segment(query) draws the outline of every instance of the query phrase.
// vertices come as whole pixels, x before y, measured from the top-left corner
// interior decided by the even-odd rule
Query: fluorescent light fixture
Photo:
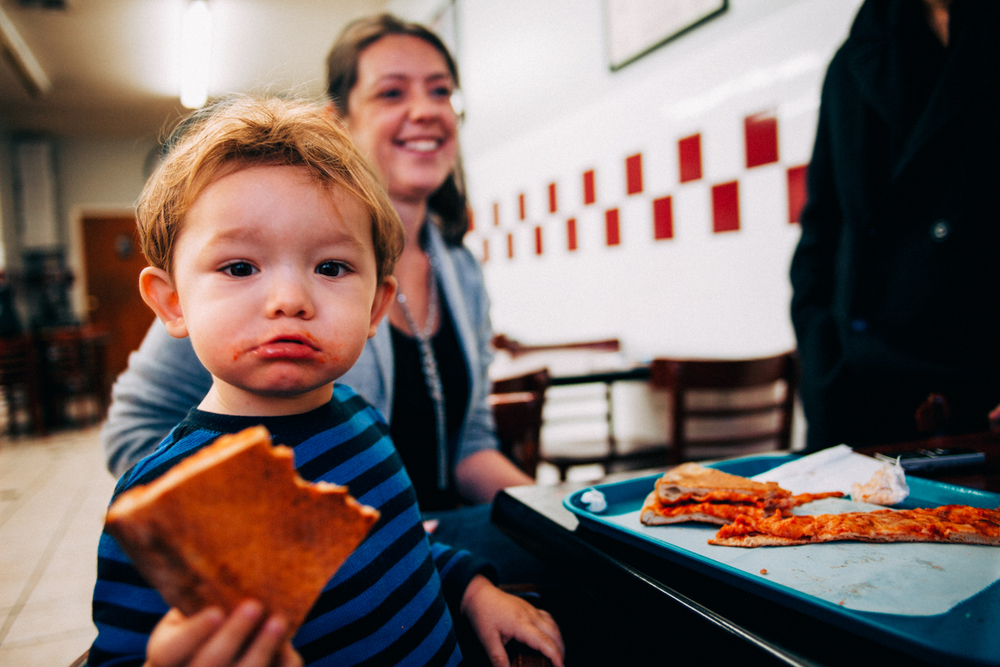
[[[7,56],[13,64],[19,78],[32,97],[38,98],[48,93],[51,88],[51,82],[30,49],[4,11],[0,6],[0,52]]]
[[[210,72],[212,27],[211,15],[206,0],[191,0],[183,16],[180,62],[181,66],[181,89],[180,100],[183,106],[192,109],[200,108],[206,103],[208,95],[208,85]]]

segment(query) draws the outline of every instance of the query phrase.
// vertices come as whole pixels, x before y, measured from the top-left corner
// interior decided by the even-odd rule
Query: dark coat
[[[814,153],[808,171],[808,200],[801,219],[802,235],[791,264],[792,314],[802,366],[801,396],[808,424],[807,446],[812,450],[845,442],[854,445],[918,438],[914,412],[931,391],[945,396],[951,409],[951,431],[986,430],[988,410],[1000,404],[1000,76],[1000,3],[996,0],[956,0],[952,7],[950,45],[944,50],[924,21],[919,0],[867,0],[859,11],[849,37],[830,64],[824,84]]]

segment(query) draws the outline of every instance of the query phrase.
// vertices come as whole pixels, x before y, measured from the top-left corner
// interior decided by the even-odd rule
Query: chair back
[[[0,387],[7,405],[8,431],[17,432],[19,410],[22,404],[29,420],[31,432],[37,435],[44,435],[47,431],[44,421],[34,340],[28,334],[8,337],[0,337]]]
[[[543,368],[523,375],[495,380],[489,400],[494,418],[501,451],[529,476],[535,477],[540,454],[540,437],[545,391],[550,381],[548,370]]]
[[[507,351],[512,357],[516,357],[527,354],[569,350],[576,351],[605,352],[618,352],[621,348],[620,340],[616,338],[587,341],[549,344],[524,344],[503,334],[496,334],[491,341],[495,349]]]
[[[689,460],[691,447],[738,448],[772,440],[776,441],[778,450],[790,450],[798,367],[795,350],[773,356],[748,359],[682,359],[658,358],[651,363],[650,378],[651,386],[671,392],[670,458],[673,464]],[[734,423],[741,418],[751,418],[754,426],[727,430],[716,428],[706,430],[707,434],[692,434],[692,422],[705,420]],[[721,401],[693,401],[692,390],[717,390],[728,399]],[[735,390],[754,390],[762,390],[748,392],[741,398],[734,395]]]

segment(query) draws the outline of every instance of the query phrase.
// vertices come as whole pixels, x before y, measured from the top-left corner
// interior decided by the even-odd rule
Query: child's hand
[[[560,631],[552,616],[547,612],[536,608],[526,601],[502,591],[481,575],[477,575],[470,583],[463,595],[461,610],[469,619],[485,649],[494,667],[510,667],[505,645],[512,638],[539,651],[553,662],[556,667],[563,667],[563,659],[565,650]]]
[[[171,609],[155,627],[148,641],[146,667],[212,667],[238,664],[242,667],[301,667],[303,661],[288,642],[280,643],[287,626],[279,616],[264,619],[264,611],[259,602],[247,601],[238,606],[227,619],[220,608],[208,608],[188,618],[175,609]]]

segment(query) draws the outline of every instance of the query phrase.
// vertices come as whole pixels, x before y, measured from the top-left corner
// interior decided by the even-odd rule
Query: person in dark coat
[[[1000,3],[995,0],[866,0],[859,10],[848,38],[831,61],[823,88],[816,141],[808,175],[808,200],[801,217],[801,236],[790,270],[793,292],[791,309],[801,362],[801,397],[807,422],[808,451],[844,443],[853,446],[911,440],[929,435],[917,428],[916,411],[933,393],[945,397],[934,427],[957,433],[989,429],[988,413],[1000,403],[1000,245],[1000,95]]]

